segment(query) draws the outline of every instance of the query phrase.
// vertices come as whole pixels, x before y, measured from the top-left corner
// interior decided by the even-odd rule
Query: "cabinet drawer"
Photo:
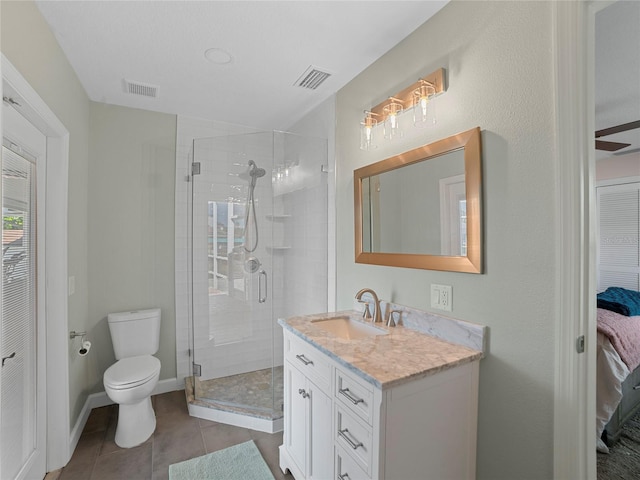
[[[337,445],[341,447],[367,474],[371,474],[372,450],[372,431],[370,426],[365,425],[347,410],[336,404],[334,426],[335,430],[334,435],[334,439]]]
[[[335,458],[336,478],[339,480],[370,480],[370,476],[360,468],[358,464],[346,453],[338,446],[335,450]]]
[[[335,395],[346,407],[372,426],[373,404],[373,387],[369,384],[336,367],[335,384]]]
[[[285,357],[305,375],[326,391],[330,391],[331,379],[331,369],[328,357],[311,345],[300,339],[292,335],[286,335],[285,340]]]

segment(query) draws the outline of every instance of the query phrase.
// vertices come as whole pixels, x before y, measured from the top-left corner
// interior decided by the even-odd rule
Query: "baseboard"
[[[70,439],[69,452],[74,452],[92,409],[114,404],[114,403],[103,390],[102,392],[93,393],[88,396],[75,424],[71,432]],[[181,386],[177,378],[160,380],[151,395],[156,395],[170,392],[184,388],[184,381]]]

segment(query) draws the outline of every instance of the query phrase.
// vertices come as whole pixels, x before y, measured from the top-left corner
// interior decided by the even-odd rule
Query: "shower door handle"
[[[259,303],[265,303],[267,299],[267,292],[268,290],[267,285],[268,281],[266,271],[262,269],[259,272],[259,280],[258,278],[259,286]],[[264,280],[264,294],[263,291],[263,278]]]

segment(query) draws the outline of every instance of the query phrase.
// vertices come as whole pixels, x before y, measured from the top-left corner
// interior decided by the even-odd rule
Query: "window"
[[[640,253],[639,246],[640,208],[640,183],[622,184],[597,187],[597,207],[599,223],[598,242],[598,291],[603,291],[610,286],[616,286],[634,290],[640,290]]]

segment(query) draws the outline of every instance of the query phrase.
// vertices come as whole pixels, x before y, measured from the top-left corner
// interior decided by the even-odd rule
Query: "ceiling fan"
[[[640,120],[631,122],[600,130],[595,132],[595,149],[613,152],[629,146],[632,144],[599,140],[598,138],[607,136],[631,130],[640,128]]]

